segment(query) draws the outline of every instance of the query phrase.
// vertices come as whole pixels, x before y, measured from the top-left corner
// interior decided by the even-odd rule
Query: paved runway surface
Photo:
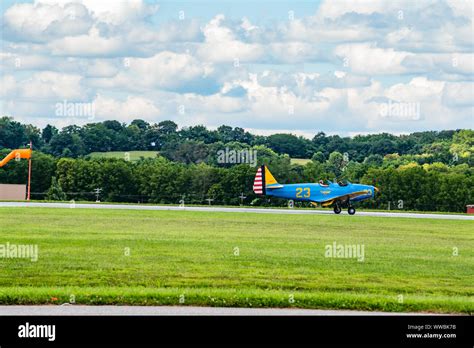
[[[57,315],[70,316],[115,316],[119,315],[134,316],[146,315],[153,316],[177,316],[181,315],[192,316],[289,316],[326,316],[339,315],[343,316],[352,315],[386,315],[432,315],[425,313],[403,313],[373,312],[338,310],[291,309],[273,308],[226,308],[222,307],[164,306],[98,306],[72,305],[68,305],[19,306],[21,305],[4,306],[0,306],[0,316],[53,316]]]
[[[142,205],[111,204],[55,203],[38,203],[16,202],[0,202],[0,207],[36,207],[59,208],[78,208],[101,209],[116,209],[139,210],[156,210],[189,211],[224,212],[254,213],[271,214],[334,214],[331,210],[314,210],[292,209],[280,209],[225,207],[190,207],[168,206]],[[474,216],[464,215],[442,214],[431,214],[396,212],[357,212],[355,216],[393,217],[416,218],[444,219],[457,220],[474,220]],[[342,214],[347,215],[347,212],[344,210]]]

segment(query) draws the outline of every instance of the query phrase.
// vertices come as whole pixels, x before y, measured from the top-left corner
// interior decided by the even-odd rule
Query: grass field
[[[154,158],[158,155],[158,151],[114,151],[110,152],[94,152],[89,154],[90,157],[95,158],[116,158],[128,160],[133,161],[138,161],[141,157],[148,158]]]
[[[39,259],[0,258],[0,304],[41,304],[70,302],[89,304],[194,305],[257,307],[285,307],[474,313],[474,234],[472,221],[464,221],[324,215],[312,216],[198,212],[91,210],[86,209],[0,208],[0,244],[38,244]],[[364,245],[364,260],[325,257],[326,245]]]
[[[312,160],[310,159],[293,158],[291,158],[291,164],[305,165]]]

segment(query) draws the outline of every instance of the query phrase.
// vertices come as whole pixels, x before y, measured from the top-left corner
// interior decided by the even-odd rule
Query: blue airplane
[[[262,165],[257,171],[254,181],[253,189],[256,194],[270,196],[292,200],[309,202],[315,205],[319,203],[324,207],[332,205],[336,214],[340,214],[343,207],[347,207],[349,215],[354,215],[356,211],[353,205],[353,203],[372,198],[378,190],[376,187],[370,185],[354,184],[348,182],[344,183],[340,182],[336,183],[320,180],[319,183],[279,184],[265,165]]]

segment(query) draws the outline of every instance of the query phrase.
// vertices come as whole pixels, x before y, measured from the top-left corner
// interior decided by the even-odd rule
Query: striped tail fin
[[[265,165],[258,168],[254,181],[253,189],[256,194],[265,195],[267,189],[273,189],[282,188],[284,185],[279,184]]]
[[[262,195],[265,195],[265,185],[263,184],[265,181],[265,175],[264,166],[260,166],[257,171],[254,181],[253,188],[254,193]]]

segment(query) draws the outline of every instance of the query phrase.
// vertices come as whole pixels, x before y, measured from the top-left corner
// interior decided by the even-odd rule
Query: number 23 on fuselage
[[[319,181],[319,183],[283,184],[278,183],[267,167],[263,165],[258,170],[255,177],[253,189],[256,194],[268,196],[272,196],[285,199],[310,202],[314,204],[319,203],[323,206],[333,206],[335,214],[339,214],[342,211],[342,207],[347,207],[350,215],[355,214],[355,209],[353,203],[374,197],[375,193],[378,189],[375,186],[349,183],[336,183]]]

